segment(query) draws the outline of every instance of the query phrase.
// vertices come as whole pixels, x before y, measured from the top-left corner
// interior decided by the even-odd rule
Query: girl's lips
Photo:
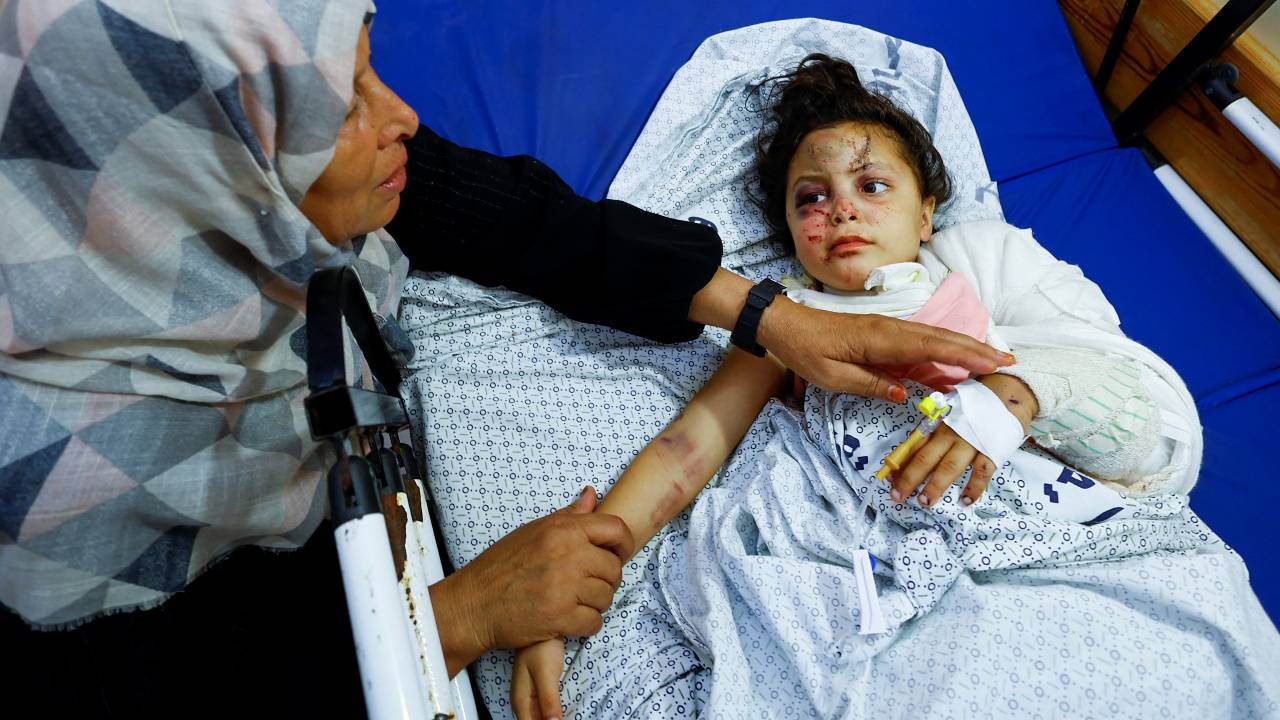
[[[831,255],[854,250],[871,244],[869,241],[860,237],[844,237],[837,240],[837,242],[830,248],[829,253]]]
[[[401,165],[387,180],[377,186],[378,190],[394,194],[400,193],[406,185],[407,181],[407,174],[405,166]]]

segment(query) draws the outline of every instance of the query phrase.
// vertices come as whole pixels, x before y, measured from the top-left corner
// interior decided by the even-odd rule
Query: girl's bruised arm
[[[742,439],[769,398],[782,393],[785,388],[786,369],[771,354],[761,359],[733,347],[720,368],[696,395],[677,419],[639,453],[595,510],[621,517],[631,531],[637,551],[691,501],[723,464]]]

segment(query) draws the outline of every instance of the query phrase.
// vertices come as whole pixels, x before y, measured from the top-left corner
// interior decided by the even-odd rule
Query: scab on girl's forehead
[[[820,151],[825,155],[830,146],[821,145],[813,139],[814,135],[822,132],[836,130],[832,127],[815,129],[801,142],[807,146],[807,154],[816,161],[823,162],[824,158],[819,157]],[[855,160],[863,164],[869,163],[870,158],[872,140],[869,132],[863,129],[861,144]],[[859,142],[855,131],[851,129],[843,133],[842,142],[848,146],[854,146]]]
[[[900,180],[912,181],[918,191],[919,184],[911,165],[903,155],[901,144],[891,132],[876,125],[851,121],[815,129],[803,138],[792,157],[789,169],[788,191],[794,191],[797,181],[817,171],[834,175],[844,172],[854,174],[870,169],[894,175]],[[836,165],[847,162],[847,168]]]
[[[854,161],[864,166],[870,162],[871,144],[871,138],[869,133],[865,133],[862,146],[858,152],[858,156]],[[850,135],[845,141],[851,144],[856,140]]]

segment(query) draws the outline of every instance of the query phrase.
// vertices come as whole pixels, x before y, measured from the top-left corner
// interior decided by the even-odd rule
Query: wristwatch
[[[766,349],[758,343],[756,338],[759,321],[764,311],[784,288],[778,283],[770,279],[764,279],[755,285],[748,294],[747,301],[738,318],[731,335],[732,344],[756,356],[763,357],[766,353]]]

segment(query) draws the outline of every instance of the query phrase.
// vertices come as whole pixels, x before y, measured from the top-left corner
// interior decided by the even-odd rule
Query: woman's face
[[[340,244],[384,226],[392,219],[399,206],[399,195],[405,186],[407,153],[402,141],[412,137],[418,129],[418,119],[415,112],[381,81],[371,67],[367,26],[360,31],[354,82],[354,94],[349,112],[339,132],[333,157],[324,171],[308,190],[300,205],[303,212],[331,243]]]
[[[797,257],[809,274],[829,288],[844,290],[862,290],[867,277],[874,268],[893,263],[917,260],[920,243],[930,239],[934,198],[921,199],[919,185],[895,138],[877,125],[848,122],[813,131],[803,138],[791,160],[787,176],[787,221],[796,249]]]

